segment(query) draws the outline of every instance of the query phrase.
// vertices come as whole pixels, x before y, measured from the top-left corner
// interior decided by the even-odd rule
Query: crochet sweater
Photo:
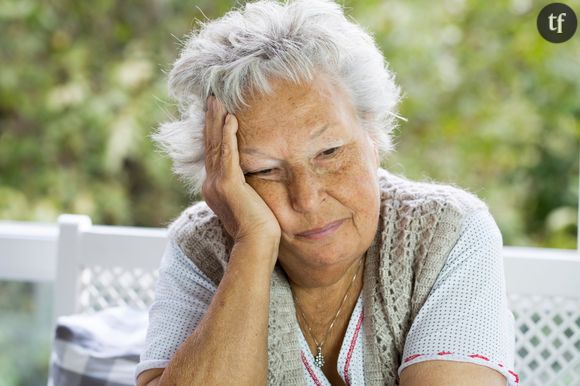
[[[424,303],[450,252],[457,240],[464,220],[469,213],[488,206],[473,194],[449,185],[411,181],[379,168],[378,173],[381,199],[380,218],[376,235],[368,251],[364,269],[364,281],[362,293],[364,301],[364,314],[371,316],[364,318],[365,343],[364,362],[365,383],[369,385],[399,385],[397,370],[401,363],[406,336],[414,319]],[[280,265],[276,264],[271,280],[268,334],[268,379],[270,385],[304,385],[302,364],[300,360],[300,346],[296,332],[300,328],[296,318],[296,311],[287,277]],[[170,227],[170,236],[205,275],[218,285],[224,273],[233,244],[217,217],[205,203],[200,202],[187,209]]]

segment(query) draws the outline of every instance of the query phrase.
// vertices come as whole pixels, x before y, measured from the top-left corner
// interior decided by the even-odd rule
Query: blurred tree
[[[177,113],[172,101],[167,99],[164,73],[178,54],[179,40],[195,26],[194,19],[217,18],[235,5],[235,1],[99,1],[88,3],[65,0],[39,3],[29,0],[7,0],[0,5],[0,49],[3,63],[0,73],[0,218],[53,222],[60,212],[89,213],[95,223],[162,226],[177,215],[190,201],[180,183],[169,172],[171,163],[157,152],[148,137],[156,125]],[[454,183],[477,193],[488,202],[502,230],[506,244],[572,248],[576,247],[580,94],[579,39],[558,45],[545,42],[535,30],[535,19],[540,7],[527,0],[500,1],[492,4],[461,0],[447,0],[429,8],[419,1],[350,1],[342,2],[350,16],[367,28],[380,46],[406,94],[400,112],[410,120],[397,130],[398,151],[385,161],[385,167],[409,177]]]
[[[398,139],[398,151],[384,163],[387,168],[417,179],[429,179],[457,184],[478,194],[487,202],[502,231],[505,245],[518,245],[563,248],[576,248],[580,131],[580,41],[578,37],[559,45],[545,42],[536,31],[536,18],[543,5],[524,0],[502,1],[493,3],[458,0],[446,0],[431,8],[418,1],[399,2],[389,1],[349,2],[358,21],[372,31],[396,74],[405,94],[400,112],[410,120],[401,124]],[[567,4],[578,9],[578,1]]]

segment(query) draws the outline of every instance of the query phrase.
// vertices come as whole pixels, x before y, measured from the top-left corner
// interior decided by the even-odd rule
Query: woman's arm
[[[235,241],[226,270],[206,313],[190,336],[182,343],[159,379],[158,385],[222,384],[253,385],[267,384],[268,352],[267,348],[270,286],[272,272],[277,259],[280,236],[280,228],[275,217],[261,198],[246,182],[240,168],[236,134],[238,127],[236,118],[232,115],[226,120],[227,113],[215,97],[211,97],[208,104],[204,134],[206,154],[205,161],[207,176],[202,189],[206,202],[219,218],[227,231]],[[156,379],[150,380],[151,375],[156,375],[151,372],[143,374],[143,384],[156,383]]]
[[[159,380],[158,385],[177,385],[224,384],[255,385],[266,384],[268,363],[267,348],[269,299],[270,280],[272,272],[270,264],[263,264],[277,254],[278,250],[277,242],[264,241],[242,244],[236,244],[230,257],[230,261],[206,314],[194,331],[179,348]],[[159,369],[143,372],[139,378],[139,385],[156,384],[156,379],[151,381],[151,375],[158,375]]]
[[[490,213],[486,208],[471,213],[465,220],[459,239],[451,251],[426,301],[415,318],[407,335],[400,368],[401,386],[412,386],[424,384],[441,385],[505,385],[508,380],[510,385],[516,386],[520,378],[514,370],[515,340],[513,315],[509,309],[504,275],[502,234]]]
[[[208,318],[211,304],[216,302],[216,295],[221,284],[214,285],[209,278],[205,277],[184,254],[178,245],[171,242],[164,255],[159,275],[159,281],[156,286],[156,300],[150,310],[150,325],[148,331],[148,342],[146,350],[142,353],[140,367],[148,370],[142,370],[136,382],[138,386],[157,385],[165,368],[168,367],[176,352],[186,341],[190,335],[200,327],[203,320]],[[232,276],[237,263],[236,255],[241,255],[243,243],[233,250],[230,268],[226,268],[225,275]],[[238,279],[252,284],[255,279],[246,280],[245,276],[237,274]],[[252,259],[248,259],[243,269],[247,268],[251,270]],[[265,275],[255,270],[257,276],[269,276],[269,268]],[[242,318],[239,314],[237,327],[240,325]],[[228,290],[224,287],[226,282],[222,282],[223,292]],[[261,259],[261,255],[253,254],[256,259]],[[235,329],[229,328],[227,330],[233,333]],[[150,365],[157,364],[156,368]]]
[[[495,370],[485,367],[470,363],[443,361],[426,361],[409,366],[401,372],[400,386],[420,386],[424,385],[437,386],[445,386],[449,385],[458,386],[505,386],[507,382],[505,377]]]
[[[160,378],[162,374],[165,369],[163,368],[153,368],[155,369],[144,370],[138,377],[137,382],[137,386],[156,386],[159,384]]]

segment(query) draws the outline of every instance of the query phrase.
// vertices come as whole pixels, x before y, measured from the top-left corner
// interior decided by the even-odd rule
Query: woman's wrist
[[[258,237],[247,237],[240,239],[235,243],[230,256],[230,260],[228,266],[240,262],[246,265],[255,265],[258,267],[263,267],[268,269],[270,274],[272,272],[277,261],[280,238],[275,236],[269,236],[263,235]]]

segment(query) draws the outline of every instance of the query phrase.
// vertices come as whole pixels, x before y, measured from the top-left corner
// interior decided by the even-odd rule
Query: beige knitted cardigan
[[[406,336],[414,319],[425,301],[449,253],[456,242],[463,222],[468,213],[487,206],[473,194],[449,185],[411,181],[380,168],[378,172],[381,194],[381,209],[379,225],[376,236],[368,251],[364,272],[363,296],[364,304],[364,372],[366,385],[399,385],[397,370],[401,363]],[[299,326],[288,280],[282,268],[277,263],[271,280],[268,343],[269,362],[268,377],[269,385],[304,385],[303,366],[300,359]],[[186,255],[217,285],[222,278],[232,246],[232,241],[211,209],[203,201],[187,209],[170,227],[170,237],[175,239]]]

